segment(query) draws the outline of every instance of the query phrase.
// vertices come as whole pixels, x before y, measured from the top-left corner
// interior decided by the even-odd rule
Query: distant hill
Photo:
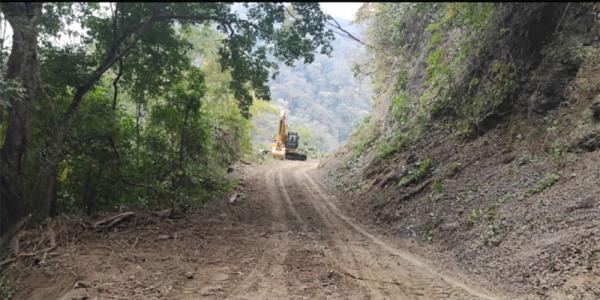
[[[285,110],[288,117],[289,131],[300,131],[301,142],[307,142],[310,146],[325,152],[329,152],[335,149],[346,141],[355,125],[371,112],[371,96],[370,83],[368,79],[359,80],[354,77],[351,69],[352,65],[364,52],[364,47],[358,43],[345,37],[336,36],[333,46],[332,58],[320,54],[312,64],[299,64],[294,67],[287,67],[281,63],[279,73],[276,79],[270,81],[272,96],[271,104],[277,108]],[[276,130],[278,113],[274,114],[270,112],[255,115],[253,122],[255,129],[253,136],[253,142],[257,145],[263,145],[271,141]],[[360,35],[360,28],[346,21],[340,21],[341,25],[354,35]]]

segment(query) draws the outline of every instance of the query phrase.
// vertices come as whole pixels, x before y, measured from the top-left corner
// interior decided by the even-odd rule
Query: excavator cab
[[[294,132],[288,132],[287,137],[285,144],[286,148],[293,149],[297,149],[299,144],[299,138],[298,133]]]
[[[294,132],[289,132],[288,131],[286,140],[285,145],[286,148],[285,159],[294,160],[301,160],[303,161],[307,159],[307,157],[305,154],[297,153],[296,151],[298,147],[299,143],[299,137],[298,133]]]

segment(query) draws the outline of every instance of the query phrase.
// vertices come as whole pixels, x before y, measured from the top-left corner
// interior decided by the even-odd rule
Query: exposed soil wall
[[[395,234],[435,245],[448,262],[456,263],[466,270],[484,277],[516,295],[534,293],[543,298],[596,299],[600,293],[600,112],[600,88],[599,65],[600,25],[598,11],[587,5],[572,3],[541,3],[536,4],[503,4],[496,8],[500,11],[490,27],[482,35],[483,47],[464,63],[474,67],[457,81],[463,107],[473,104],[499,85],[498,76],[487,72],[489,66],[497,62],[513,65],[514,88],[504,95],[498,103],[482,111],[469,134],[456,134],[461,115],[451,107],[433,114],[422,136],[407,148],[382,155],[381,145],[389,134],[403,129],[391,113],[394,92],[380,93],[372,120],[382,120],[378,135],[356,152],[357,138],[323,164],[328,179],[355,196],[349,198],[355,209]],[[426,39],[413,47],[417,49],[408,59],[408,78],[406,90],[410,98],[418,98],[430,88],[425,83],[428,78],[426,56],[431,50]],[[482,81],[476,89],[468,88],[474,77]],[[451,45],[450,37],[440,47]]]

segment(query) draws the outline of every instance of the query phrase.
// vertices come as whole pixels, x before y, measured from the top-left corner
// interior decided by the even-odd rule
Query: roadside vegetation
[[[269,79],[277,69],[277,62],[290,66],[298,62],[311,63],[317,54],[330,55],[333,32],[325,26],[329,19],[315,3],[299,3],[286,7],[281,3],[243,4],[235,10],[230,3],[3,3],[0,7],[3,33],[9,26],[15,34],[2,36],[0,55],[0,84],[2,95],[0,99],[0,208],[0,235],[22,220],[35,221],[64,212],[92,214],[101,211],[134,208],[142,209],[181,205],[192,206],[222,194],[232,188],[232,184],[224,179],[227,167],[244,156],[253,155],[250,134],[250,107],[255,100],[270,100]]]

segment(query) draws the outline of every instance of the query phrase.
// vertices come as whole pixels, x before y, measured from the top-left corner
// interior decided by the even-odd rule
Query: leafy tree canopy
[[[187,53],[191,45],[181,36],[180,31],[194,25],[211,24],[224,35],[219,52],[222,68],[231,70],[232,79],[230,83],[244,115],[248,116],[248,108],[254,98],[271,99],[267,83],[269,74],[277,69],[276,60],[291,66],[298,60],[308,63],[313,62],[316,52],[329,55],[332,50],[330,43],[333,39],[333,34],[325,25],[328,18],[319,8],[318,3],[292,3],[290,9],[282,3],[268,3],[246,4],[247,12],[244,16],[234,11],[231,3],[183,3],[179,2],[143,3],[127,3],[111,4],[108,9],[97,3],[45,3],[41,30],[44,55],[49,60],[54,59],[64,62],[67,58],[70,63],[61,63],[58,70],[49,70],[53,75],[58,72],[69,76],[60,79],[66,84],[75,88],[96,80],[97,75],[114,66],[123,68],[123,80],[130,82],[141,99],[143,93],[156,94],[175,81],[176,74],[188,64]],[[81,43],[62,46],[51,43],[60,34],[69,33],[65,27],[76,22],[84,29],[84,34],[80,37]],[[293,8],[293,18],[286,12]]]

